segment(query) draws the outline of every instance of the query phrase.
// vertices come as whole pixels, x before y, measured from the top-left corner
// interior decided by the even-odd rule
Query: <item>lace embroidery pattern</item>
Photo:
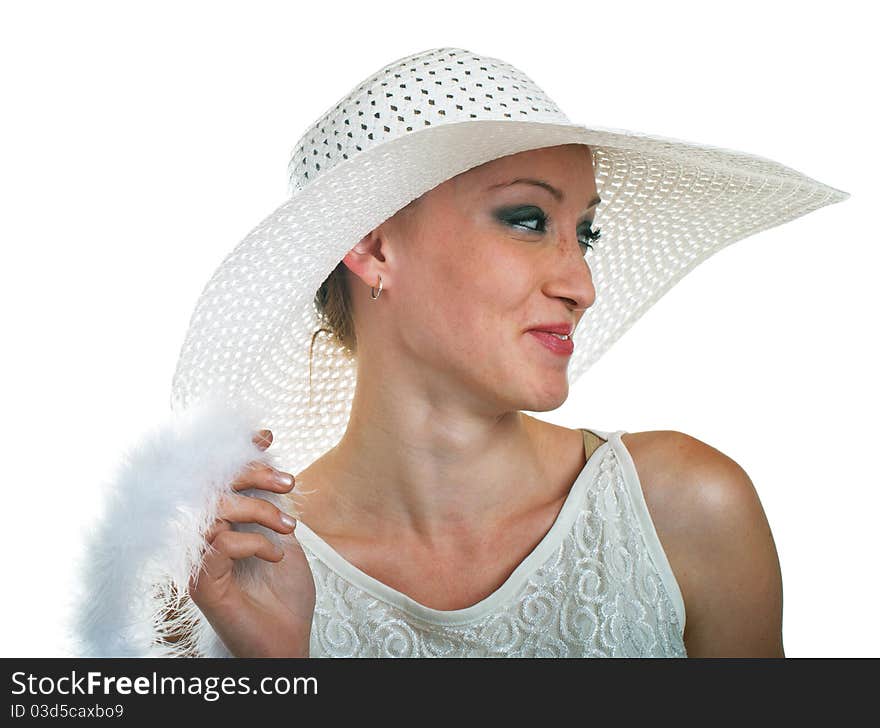
[[[577,518],[557,548],[528,577],[514,595],[492,611],[460,624],[435,623],[367,592],[328,566],[307,543],[301,544],[312,568],[317,597],[310,648],[313,657],[687,657],[678,614],[651,557],[631,505],[617,453],[609,446],[577,506]]]

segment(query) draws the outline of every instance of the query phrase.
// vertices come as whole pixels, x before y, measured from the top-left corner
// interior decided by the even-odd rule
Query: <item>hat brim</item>
[[[355,366],[330,338],[316,338],[309,386],[309,345],[319,324],[313,301],[318,288],[347,252],[366,234],[416,198],[454,176],[493,159],[532,149],[574,143],[591,146],[598,191],[602,199],[594,223],[602,229],[602,242],[588,257],[597,296],[576,330],[567,376],[571,385],[660,298],[697,265],[731,243],[848,198],[848,194],[769,159],[737,151],[628,131],[576,124],[477,120],[428,127],[389,141],[334,166],[296,192],[255,227],[221,263],[202,292],[191,318],[172,382],[171,405],[176,411],[208,396],[243,402],[263,412],[274,436],[273,451],[290,472],[298,472],[339,441],[346,426],[355,384]]]

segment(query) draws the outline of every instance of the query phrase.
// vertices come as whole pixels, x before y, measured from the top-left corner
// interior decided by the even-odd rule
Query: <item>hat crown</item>
[[[568,118],[528,75],[505,61],[460,48],[435,48],[396,60],[365,79],[317,120],[298,141],[288,165],[290,194],[307,185],[336,165],[395,138],[433,126],[479,120],[569,123]]]

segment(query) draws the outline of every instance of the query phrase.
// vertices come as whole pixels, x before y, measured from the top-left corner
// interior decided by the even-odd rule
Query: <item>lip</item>
[[[538,331],[549,332],[564,335],[571,335],[573,328],[573,324],[570,322],[566,322],[562,322],[541,324],[535,327],[533,327],[528,331]]]
[[[574,343],[572,339],[562,340],[552,334],[545,331],[532,329],[528,331],[538,342],[555,354],[563,356],[569,356],[573,353],[574,347]]]

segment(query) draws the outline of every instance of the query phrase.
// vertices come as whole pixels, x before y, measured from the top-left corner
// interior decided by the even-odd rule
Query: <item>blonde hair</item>
[[[318,289],[314,301],[317,312],[322,323],[321,327],[315,331],[312,337],[312,346],[316,336],[322,332],[331,334],[336,343],[343,347],[350,356],[356,356],[356,338],[351,307],[351,296],[347,279],[347,266],[341,260],[336,267]]]
[[[318,289],[314,299],[315,308],[322,325],[312,334],[309,353],[309,400],[311,404],[312,364],[312,354],[316,337],[321,333],[330,334],[335,343],[341,346],[346,356],[351,359],[356,357],[357,344],[351,307],[351,301],[347,278],[347,266],[341,260]]]

